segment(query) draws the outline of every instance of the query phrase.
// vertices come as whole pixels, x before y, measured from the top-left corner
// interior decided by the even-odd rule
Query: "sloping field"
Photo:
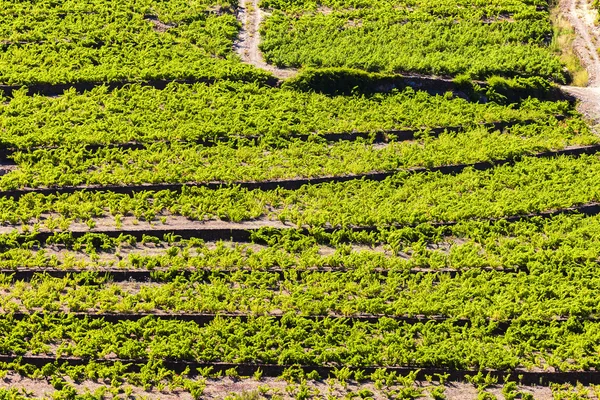
[[[553,33],[548,16],[548,4],[544,1],[499,1],[483,2],[467,0],[441,1],[437,0],[313,1],[291,0],[262,0],[261,5],[271,11],[260,32],[265,36],[261,48],[267,61],[279,66],[298,67],[351,67],[373,71],[404,72],[454,76],[462,74],[484,79],[493,74],[507,76],[543,76],[561,80],[564,76],[560,64],[547,46]]]
[[[597,399],[600,385],[600,139],[590,121],[594,97],[584,97],[584,113],[577,111],[577,101],[558,86],[572,84],[573,74],[560,60],[550,16],[554,5],[542,0],[0,0],[0,399]],[[598,4],[563,4],[564,17],[577,19]],[[594,36],[594,21],[574,26]],[[562,87],[569,93],[592,93],[589,88]]]

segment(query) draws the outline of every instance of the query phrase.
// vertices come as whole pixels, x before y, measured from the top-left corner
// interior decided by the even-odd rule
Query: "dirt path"
[[[238,39],[234,45],[235,51],[239,54],[243,61],[271,73],[279,79],[286,79],[296,75],[297,70],[293,69],[283,69],[266,63],[259,49],[260,39],[259,29],[265,14],[265,12],[259,8],[259,0],[242,0],[239,9],[238,18],[242,23],[242,27]]]
[[[596,125],[600,125],[600,87],[585,87],[563,86],[562,89],[579,100],[578,111],[582,113],[585,117]]]
[[[589,0],[561,0],[560,5],[560,11],[569,21],[576,31],[576,38],[573,44],[575,52],[578,56],[588,72],[589,78],[589,87],[600,87],[600,57],[597,50],[600,45],[600,31],[595,24],[597,12],[590,7]]]
[[[596,124],[600,124],[600,57],[597,50],[600,46],[600,30],[595,24],[597,16],[597,11],[592,9],[588,0],[561,0],[559,7],[561,13],[571,24],[574,28],[576,33],[576,38],[573,44],[575,52],[587,70],[589,77],[589,82],[588,87],[563,86],[562,89],[580,100],[579,111]]]

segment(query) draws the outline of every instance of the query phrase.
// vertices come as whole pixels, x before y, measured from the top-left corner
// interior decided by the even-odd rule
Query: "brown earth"
[[[235,399],[264,399],[277,397],[283,400],[294,400],[301,386],[296,383],[289,383],[281,379],[271,378],[263,378],[259,380],[252,378],[239,379],[222,378],[218,379],[207,379],[202,399],[223,399],[227,397]],[[349,394],[367,390],[371,392],[373,400],[384,400],[390,398],[389,394],[401,387],[395,386],[378,388],[372,383],[359,384],[352,382],[343,385],[337,380],[308,381],[308,387],[312,395],[311,399],[342,398],[351,398]],[[0,388],[13,388],[24,389],[36,397],[51,399],[54,389],[47,380],[25,378],[10,372],[4,379],[0,380]],[[161,399],[192,399],[190,394],[178,390],[172,391],[168,389],[160,390],[153,388],[147,391],[142,388],[126,384],[121,388],[129,388],[132,398]],[[444,392],[447,400],[475,400],[478,396],[476,388],[472,385],[467,383],[453,383],[444,385]],[[110,387],[110,383],[101,383],[90,381],[76,383],[67,378],[69,382],[80,393],[89,392],[93,393],[101,387]],[[546,387],[519,387],[519,389],[533,394],[536,400],[549,400],[553,399],[551,390]],[[434,399],[430,393],[433,385],[426,382],[417,382],[415,387],[423,393],[421,399],[427,400]],[[500,399],[505,398],[501,393],[501,386],[495,386],[486,390]]]
[[[296,69],[280,68],[266,63],[262,54],[259,49],[260,39],[260,26],[265,15],[265,11],[259,8],[259,0],[243,0],[240,5],[238,14],[238,18],[242,24],[242,28],[239,34],[238,39],[234,45],[234,48],[244,62],[255,66],[271,73],[279,79],[286,79],[292,77],[298,73]]]

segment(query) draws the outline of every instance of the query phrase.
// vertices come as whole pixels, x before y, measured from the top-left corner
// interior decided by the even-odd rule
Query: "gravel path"
[[[573,44],[575,52],[578,56],[588,72],[589,78],[589,87],[562,86],[563,90],[580,100],[579,111],[595,124],[600,124],[600,57],[597,50],[600,46],[600,30],[595,23],[597,16],[597,11],[592,9],[588,0],[561,0],[559,7],[562,14],[567,18],[574,28],[577,36]]]
[[[271,73],[279,79],[286,79],[292,77],[297,74],[297,70],[293,69],[283,69],[266,63],[259,49],[260,39],[260,25],[266,13],[259,8],[259,0],[242,0],[239,8],[238,17],[242,24],[242,28],[237,41],[234,46],[235,50],[244,62],[255,66]]]

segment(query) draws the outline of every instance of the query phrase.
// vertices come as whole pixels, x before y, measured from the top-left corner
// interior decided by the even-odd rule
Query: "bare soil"
[[[563,86],[562,89],[566,92],[578,99],[579,103],[577,108],[584,116],[588,120],[594,125],[600,125],[600,87],[585,87]]]
[[[260,39],[260,26],[265,15],[265,12],[259,8],[259,0],[243,0],[240,5],[238,14],[238,18],[242,24],[242,28],[239,34],[238,39],[234,45],[234,48],[244,62],[255,66],[271,73],[279,79],[286,79],[295,76],[298,71],[290,68],[280,68],[266,63],[262,54],[259,49]]]
[[[26,378],[11,372],[4,379],[0,380],[0,388],[7,389],[15,388],[18,389],[23,389],[36,398],[49,399],[53,399],[52,394],[56,391],[49,381],[45,379],[36,379]],[[162,400],[193,399],[190,394],[177,391],[161,391],[154,389],[147,391],[140,387],[125,384],[120,388],[124,390],[127,388],[131,390],[131,396],[129,398],[143,398],[149,400]],[[102,388],[112,389],[109,381],[107,384],[91,381],[85,381],[80,383],[76,383],[66,377],[66,381],[74,387],[79,394],[89,393],[93,393]],[[126,398],[124,396],[118,398]]]
[[[259,380],[251,378],[240,379],[222,378],[206,380],[206,386],[201,399],[223,399],[229,396],[239,396],[236,398],[261,399],[278,397],[284,400],[294,400],[301,386],[296,383],[289,383],[283,380],[274,378],[263,378]],[[384,387],[377,389],[373,383],[358,384],[352,381],[343,386],[338,380],[307,381],[311,399],[340,398],[350,398],[349,393],[355,394],[361,391],[369,391],[373,400],[384,400],[390,398],[389,393],[402,388],[398,386]],[[0,388],[14,388],[25,389],[38,398],[46,398],[51,399],[54,389],[47,380],[25,378],[10,372],[0,383]],[[178,390],[172,391],[167,389],[159,391],[155,388],[147,391],[142,388],[125,384],[122,388],[128,387],[131,391],[132,398],[163,399],[191,399],[190,394]],[[476,388],[472,385],[467,383],[454,383],[443,386],[447,400],[475,400],[478,396]],[[101,387],[110,387],[110,383],[101,383],[90,381],[75,383],[66,378],[80,394],[87,392],[93,393]],[[519,387],[519,389],[533,394],[536,400],[549,400],[553,399],[551,390],[546,387]],[[423,393],[421,399],[427,400],[434,399],[430,393],[433,385],[426,382],[418,382],[415,387]],[[501,385],[486,390],[500,399],[505,398],[501,393]]]
[[[147,16],[145,19],[150,22],[153,26],[154,30],[159,33],[163,33],[176,26],[175,24],[169,23],[168,24],[163,22],[158,19],[158,17],[152,16]]]
[[[15,164],[10,164],[6,163],[8,164],[0,164],[0,176],[5,175],[9,173],[18,169],[18,166]]]
[[[238,229],[247,230],[258,229],[263,227],[284,228],[290,228],[295,226],[282,223],[277,220],[270,220],[266,218],[260,218],[255,220],[239,222],[232,222],[220,220],[216,220],[194,221],[182,216],[172,215],[167,215],[164,223],[160,221],[139,221],[133,217],[123,217],[118,228],[114,216],[109,216],[98,218],[94,218],[94,227],[90,229],[86,223],[80,222],[71,222],[67,231],[74,232],[89,232],[148,231],[150,233],[154,230],[160,231],[168,229],[180,230],[185,229],[209,230],[216,229]],[[0,234],[10,233],[15,230],[22,231],[25,229],[29,231],[33,231],[33,225],[6,225],[0,226]],[[60,231],[60,228],[48,229],[43,222],[49,217],[59,218],[58,215],[49,215],[42,215],[39,232]]]

